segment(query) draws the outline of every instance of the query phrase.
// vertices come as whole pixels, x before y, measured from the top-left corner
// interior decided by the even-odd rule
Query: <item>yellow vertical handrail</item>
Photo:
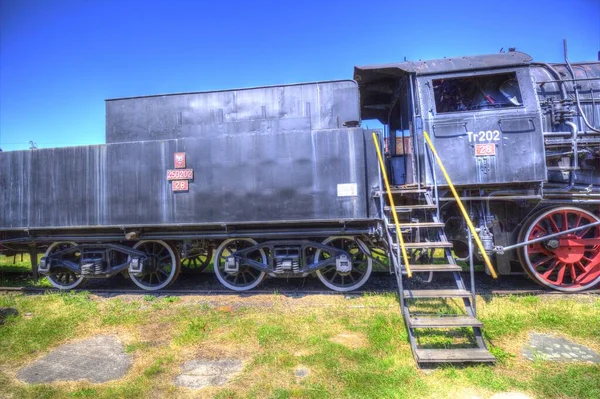
[[[435,148],[432,143],[428,134],[424,131],[423,133],[426,141],[432,152],[444,176],[459,207],[475,241],[484,259],[484,261],[492,277],[496,280],[497,275],[486,252],[485,251],[473,224],[472,223],[464,206],[461,201],[451,180]]]
[[[376,133],[374,132],[372,133],[379,161],[380,167],[382,172],[383,178],[388,196],[388,200],[391,208],[395,224],[396,232],[399,241],[404,263],[406,269],[407,275],[410,279],[412,277],[412,273],[409,266],[408,257],[405,246],[404,240],[401,232],[397,214],[394,203],[389,183],[385,166],[379,145]]]

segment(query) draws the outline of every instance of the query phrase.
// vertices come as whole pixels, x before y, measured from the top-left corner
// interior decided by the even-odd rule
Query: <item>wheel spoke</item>
[[[588,234],[592,227],[588,227],[579,231],[579,233],[578,235],[576,231],[575,235],[579,238],[583,238],[586,234]]]
[[[164,270],[161,268],[159,268],[158,271],[162,274],[167,277],[169,276],[169,273],[168,273]]]
[[[577,279],[576,271],[575,270],[575,266],[574,264],[570,264],[569,267],[570,274],[571,276],[572,282],[575,282]]]
[[[539,260],[535,263],[532,265],[534,269],[536,269],[543,264],[553,259],[553,256],[548,256],[544,258],[540,260]]]
[[[578,214],[578,216],[576,222],[574,226],[574,228],[579,227],[582,219],[583,217],[583,215],[582,214]]]
[[[556,268],[560,262],[554,261],[550,267],[546,272],[542,274],[542,276],[544,279],[548,279],[549,277]]]
[[[566,265],[562,263],[558,272],[556,283],[560,285],[561,284],[563,283],[564,278],[566,270]]]
[[[559,232],[561,231],[554,220],[551,214],[547,219],[548,220],[551,222],[551,227],[555,229],[555,232]]]

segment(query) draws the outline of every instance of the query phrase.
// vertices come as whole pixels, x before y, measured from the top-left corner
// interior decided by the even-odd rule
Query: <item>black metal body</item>
[[[0,224],[3,230],[78,228],[165,226],[219,226],[223,224],[277,223],[368,220],[377,216],[369,201],[371,190],[376,184],[376,169],[371,166],[375,160],[368,138],[361,128],[289,132],[241,133],[234,137],[225,136],[209,139],[183,139],[42,150],[5,152],[0,155],[0,200],[4,205],[0,210]],[[186,152],[187,166],[195,171],[187,192],[173,192],[166,178],[167,169],[173,169],[174,152]],[[338,195],[339,184],[352,184],[356,189],[356,195]]]
[[[175,94],[106,100],[106,145],[6,152],[0,154],[0,244],[10,251],[24,250],[41,243],[69,241],[99,245],[98,250],[132,240],[164,240],[175,247],[185,240],[212,240],[211,245],[228,238],[252,238],[273,257],[265,264],[250,260],[255,269],[279,276],[302,275],[334,263],[336,256],[311,266],[304,253],[308,245],[319,249],[318,241],[331,236],[368,237],[369,243],[383,248],[385,240],[381,225],[384,214],[373,194],[382,190],[371,132],[359,127],[361,120],[376,119],[384,124],[388,173],[395,184],[432,188],[437,203],[436,218],[445,220],[447,237],[455,243],[455,252],[469,247],[463,223],[437,164],[433,162],[423,136],[427,132],[460,191],[488,248],[515,243],[523,221],[535,211],[556,204],[578,203],[585,209],[598,211],[600,187],[600,98],[600,63],[553,65],[533,63],[529,55],[518,52],[489,55],[355,68],[354,81],[324,82],[200,93]],[[510,273],[514,254],[497,254],[500,273]],[[177,168],[175,154],[185,154],[185,164]],[[137,262],[132,273],[143,273],[144,263]],[[168,179],[185,180],[185,185],[176,184]],[[66,268],[80,273],[82,269],[72,266]]]
[[[269,135],[275,133],[297,133],[322,130],[339,129],[349,125],[357,125],[360,120],[358,88],[354,81],[334,81],[305,84],[299,84],[207,92],[159,95],[106,100],[106,143],[187,138],[213,139],[231,135],[232,140],[240,135]]]

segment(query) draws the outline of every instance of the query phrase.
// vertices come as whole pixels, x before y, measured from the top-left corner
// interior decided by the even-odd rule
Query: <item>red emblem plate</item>
[[[172,182],[172,191],[188,191],[189,189],[189,187],[188,180],[175,180],[173,181]]]
[[[496,147],[494,143],[489,143],[487,144],[475,144],[475,156],[491,156],[496,155]]]
[[[176,152],[178,153],[174,153],[174,167],[177,169],[182,169],[186,167],[186,154],[183,152]]]
[[[177,180],[189,179],[193,179],[193,169],[169,169],[171,170],[167,170],[167,174],[166,176],[168,181]]]

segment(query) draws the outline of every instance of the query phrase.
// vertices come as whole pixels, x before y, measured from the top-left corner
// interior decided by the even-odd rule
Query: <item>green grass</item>
[[[14,256],[10,256],[0,255],[0,272],[32,272],[31,263],[29,254],[18,254]],[[38,261],[44,255],[40,254],[38,256]]]
[[[428,374],[415,367],[403,322],[398,312],[396,298],[389,294],[347,298],[340,296],[310,296],[295,299],[277,295],[241,298],[226,296],[200,296],[178,297],[130,296],[103,298],[81,292],[37,295],[0,294],[0,307],[15,307],[19,312],[18,316],[8,318],[0,328],[0,397],[29,398],[125,398],[152,397],[277,398],[400,398],[489,397],[496,392],[517,391],[539,398],[600,398],[600,366],[585,364],[560,364],[542,361],[528,362],[519,354],[531,331],[556,333],[600,351],[600,298],[591,296],[506,297],[479,298],[480,317],[486,324],[485,335],[498,362],[496,366],[442,367]],[[15,380],[16,371],[53,348],[68,341],[87,338],[98,334],[111,334],[122,341],[126,352],[132,356],[133,366],[123,379],[103,384],[80,382],[56,384],[26,385]],[[242,373],[225,386],[190,392],[171,384],[182,363],[200,357],[215,359],[240,358],[245,362]],[[441,307],[448,313],[454,313],[456,303],[431,301],[425,308]],[[296,380],[294,369],[301,366],[311,371],[306,379]],[[446,346],[453,338],[442,335],[432,340],[432,345]]]

